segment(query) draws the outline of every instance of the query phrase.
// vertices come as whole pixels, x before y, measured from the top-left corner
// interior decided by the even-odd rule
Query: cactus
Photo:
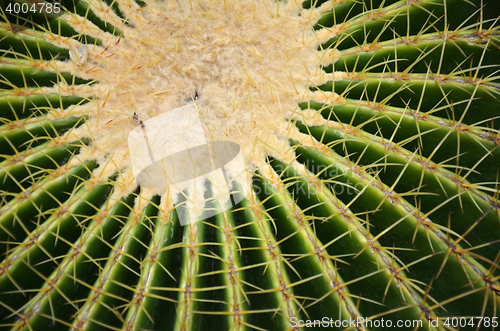
[[[84,0],[62,2],[60,17],[17,17],[2,4],[0,35],[0,118],[0,329],[13,330],[251,330],[297,330],[312,327],[360,330],[418,329],[423,330],[490,330],[498,324],[500,296],[500,162],[499,75],[500,43],[497,20],[500,13],[498,1],[466,0],[204,1]],[[126,140],[133,128],[168,111],[193,102],[207,138],[238,143],[245,161],[245,177],[230,182],[233,199],[212,199],[214,187],[205,187],[206,201],[175,201],[166,188],[146,188],[136,184]],[[217,211],[211,217],[185,209],[190,204]]]

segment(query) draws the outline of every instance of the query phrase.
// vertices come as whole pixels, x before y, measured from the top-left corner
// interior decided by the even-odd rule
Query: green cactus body
[[[500,134],[499,31],[500,4],[495,1],[470,0],[200,1],[81,0],[62,16],[42,24],[25,23],[14,15],[8,1],[3,2],[0,24],[0,330],[304,330],[308,328],[366,330],[483,330],[498,329],[500,285]],[[230,181],[233,197],[221,199],[213,185],[203,186],[203,199],[192,199],[189,193],[172,197],[168,188],[147,188],[136,183],[126,138],[140,123],[194,102],[206,138],[239,143],[245,163],[244,176]]]

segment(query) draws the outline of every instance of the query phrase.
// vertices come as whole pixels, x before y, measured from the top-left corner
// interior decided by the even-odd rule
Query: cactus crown
[[[303,329],[301,321],[365,321],[341,327],[359,330],[395,328],[397,321],[412,321],[408,329],[454,329],[447,316],[484,316],[483,327],[494,326],[499,301],[500,225],[500,128],[498,116],[500,42],[497,22],[500,4],[490,1],[447,0],[223,1],[82,0],[62,2],[65,15],[38,24],[13,14],[7,3],[2,3],[0,30],[0,147],[0,327],[7,329],[108,329],[175,330],[198,329]],[[212,185],[201,186],[203,198],[193,200],[187,189],[173,200],[167,188],[144,188],[136,183],[126,139],[135,128],[173,109],[193,102],[207,140],[237,142],[245,162],[245,176],[230,181],[232,199],[211,199],[218,190]],[[477,328],[477,319],[467,327]]]

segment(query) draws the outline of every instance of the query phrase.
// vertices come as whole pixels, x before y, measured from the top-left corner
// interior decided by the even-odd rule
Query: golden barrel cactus
[[[490,330],[498,326],[500,242],[500,96],[499,67],[500,61],[499,2],[478,0],[280,0],[80,0],[59,1],[3,0],[0,15],[0,330],[302,330],[310,327],[358,330]],[[237,143],[244,165],[224,174],[232,193],[221,198],[213,184],[204,181],[195,195],[186,185],[173,193],[171,187],[145,187],[136,178],[128,138],[174,109],[195,109],[205,140]],[[169,121],[158,126],[161,133],[175,132],[177,121]],[[166,153],[180,146],[165,143],[161,150]],[[180,170],[187,165],[181,160],[174,165]]]

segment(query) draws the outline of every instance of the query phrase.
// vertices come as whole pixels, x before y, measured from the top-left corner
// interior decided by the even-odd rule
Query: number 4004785
[[[495,328],[499,325],[498,321],[498,317],[447,317],[443,324],[446,326],[455,328],[458,327],[464,327],[468,326],[482,328],[480,327],[489,328]]]
[[[5,9],[7,13],[12,14],[23,14],[38,13],[59,14],[61,10],[59,3],[42,3],[44,2],[36,3],[25,3],[27,2],[22,3],[14,2],[15,3],[10,2]]]

